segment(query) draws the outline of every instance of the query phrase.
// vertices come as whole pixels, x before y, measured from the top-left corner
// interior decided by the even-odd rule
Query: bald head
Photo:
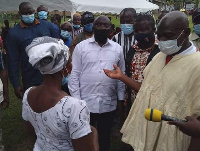
[[[179,29],[183,30],[189,27],[189,22],[186,14],[182,12],[178,11],[172,11],[174,12],[167,13],[161,20],[159,25],[157,26],[164,26],[166,28],[172,28]]]
[[[174,11],[167,14],[163,17],[158,25],[157,32],[157,37],[159,41],[177,40],[177,46],[182,46],[182,47],[178,53],[179,53],[186,49],[190,46],[189,38],[188,38],[190,34],[189,22],[187,17],[185,14],[185,13],[178,11]]]
[[[94,25],[101,23],[103,23],[107,24],[111,26],[111,22],[109,18],[106,16],[102,15],[98,17],[94,20]]]

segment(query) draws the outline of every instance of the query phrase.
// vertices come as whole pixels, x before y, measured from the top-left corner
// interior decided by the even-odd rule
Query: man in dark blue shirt
[[[19,6],[19,13],[21,17],[21,22],[14,27],[15,28],[10,29],[7,39],[7,44],[8,66],[8,72],[10,81],[12,84],[14,88],[15,94],[18,98],[22,98],[24,90],[32,86],[36,86],[42,83],[42,76],[39,71],[39,70],[33,68],[29,62],[29,59],[25,51],[25,48],[31,43],[33,39],[37,37],[48,36],[56,38],[59,36],[53,27],[51,23],[43,20],[38,20],[34,17],[34,13],[35,11],[31,3],[27,2],[22,2]],[[19,71],[20,73],[19,67],[21,67],[22,80],[23,88],[20,83]]]

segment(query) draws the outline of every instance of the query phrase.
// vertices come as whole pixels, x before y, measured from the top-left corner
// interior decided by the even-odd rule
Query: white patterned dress
[[[31,88],[29,88],[25,93],[23,99],[23,101],[22,116],[25,121],[29,121],[31,123],[35,130],[36,136],[37,134],[37,139],[35,143],[33,151],[74,151],[72,144],[72,139],[77,139],[82,137],[92,132],[91,131],[91,130],[89,122],[90,122],[90,114],[86,105],[85,101],[81,100],[68,96],[63,97],[55,106],[41,113],[37,113],[32,110],[28,103],[27,98],[28,93]]]

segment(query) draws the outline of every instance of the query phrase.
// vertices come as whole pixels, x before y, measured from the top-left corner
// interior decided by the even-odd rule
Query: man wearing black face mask
[[[134,24],[135,34],[135,38],[138,42],[132,46],[129,51],[127,55],[126,64],[126,73],[129,77],[138,82],[142,83],[143,79],[143,71],[144,69],[156,54],[160,51],[157,44],[155,44],[155,34],[154,36],[155,30],[155,23],[154,19],[151,15],[147,14],[139,14]],[[137,93],[137,90],[131,90],[129,86],[126,91],[127,93],[127,111],[129,112],[132,103],[136,97]]]
[[[114,118],[114,114],[116,109],[117,104],[117,100],[124,100],[124,84],[118,80],[114,80],[106,76],[103,70],[105,68],[113,69],[113,64],[117,64],[123,72],[125,69],[125,64],[124,60],[123,51],[120,45],[108,39],[110,31],[111,23],[108,17],[104,16],[99,16],[94,22],[93,30],[94,32],[94,36],[81,42],[76,46],[72,56],[72,70],[71,75],[69,81],[69,86],[70,94],[75,97],[85,100],[89,109],[90,113],[90,123],[98,129],[100,151],[108,151],[110,147],[110,136]]]

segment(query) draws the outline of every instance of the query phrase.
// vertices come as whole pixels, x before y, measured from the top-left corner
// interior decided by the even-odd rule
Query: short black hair
[[[37,12],[39,8],[42,8],[48,10],[48,7],[44,5],[40,5],[39,7],[38,5]]]
[[[89,23],[93,22],[95,18],[94,17],[93,13],[92,13],[88,11],[87,11],[83,13],[81,19],[81,24],[84,25],[88,23]]]
[[[151,23],[151,26],[153,30],[155,27],[155,21],[152,15],[148,13],[139,13],[137,16],[136,20],[135,21],[135,22],[148,21]]]
[[[31,6],[33,5],[29,2],[22,2],[19,6],[19,10],[21,10],[24,6],[28,5],[32,5]]]
[[[55,20],[60,24],[61,23],[61,19],[62,17],[58,14],[54,14],[51,18],[51,22],[53,22],[54,24]]]
[[[125,8],[120,12],[120,16],[121,16],[125,13],[127,12],[131,12],[135,18],[137,16],[136,11],[134,8]]]

